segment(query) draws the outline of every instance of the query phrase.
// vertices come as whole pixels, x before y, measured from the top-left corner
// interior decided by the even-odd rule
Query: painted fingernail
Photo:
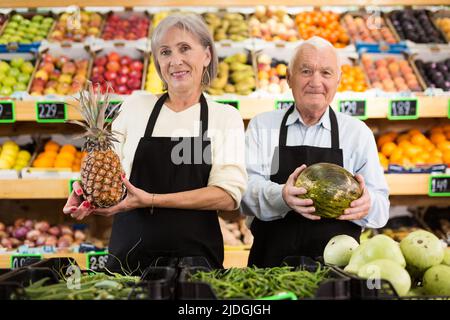
[[[90,203],[88,201],[84,201],[86,202],[83,202],[83,206],[87,208],[91,207],[90,206]]]
[[[79,196],[82,195],[83,191],[82,193],[82,189],[75,189],[75,193]]]
[[[126,176],[123,172],[121,175],[121,176],[123,180]]]
[[[71,208],[70,211],[72,212],[74,212],[78,209],[74,208]]]

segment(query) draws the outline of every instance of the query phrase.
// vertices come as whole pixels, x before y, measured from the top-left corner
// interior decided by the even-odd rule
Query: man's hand
[[[300,173],[306,168],[306,165],[302,165],[296,169],[289,177],[284,186],[282,191],[282,195],[284,200],[289,207],[306,218],[313,220],[319,220],[321,217],[311,214],[315,212],[315,208],[311,199],[301,199],[296,196],[306,194],[307,190],[301,187],[299,188],[295,187],[295,182]]]
[[[152,195],[148,193],[143,190],[133,186],[125,176],[122,176],[122,180],[127,189],[127,196],[121,202],[114,206],[107,208],[99,208],[94,210],[93,213],[99,215],[108,216],[112,216],[120,212],[123,212],[138,208],[141,208],[147,206],[148,200]]]
[[[371,199],[368,191],[365,185],[364,179],[359,173],[355,177],[357,181],[358,181],[363,192],[362,196],[358,199],[353,201],[350,205],[350,208],[345,209],[343,214],[337,219],[344,220],[359,220],[367,216],[369,212],[371,205]]]

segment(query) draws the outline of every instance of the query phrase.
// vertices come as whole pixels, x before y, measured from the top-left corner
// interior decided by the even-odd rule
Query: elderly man
[[[242,200],[241,207],[242,212],[250,216],[254,243],[250,253],[249,264],[264,267],[278,266],[286,256],[300,255],[314,257],[321,256],[328,241],[335,235],[346,234],[358,240],[363,227],[380,228],[386,224],[389,214],[388,188],[378,158],[376,143],[372,132],[362,121],[334,111],[329,106],[335,95],[341,75],[336,49],[327,41],[318,37],[314,37],[299,45],[289,65],[287,79],[295,100],[295,105],[287,110],[279,110],[258,115],[249,124],[246,135],[247,167],[249,178],[248,189]],[[342,166],[356,175],[364,194],[352,203],[342,216],[336,219],[321,218],[314,215],[315,208],[312,199],[300,199],[296,196],[307,193],[304,188],[294,186],[297,177],[306,167],[319,162],[328,162]]]

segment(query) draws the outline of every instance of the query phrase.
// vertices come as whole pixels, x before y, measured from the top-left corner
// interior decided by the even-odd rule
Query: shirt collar
[[[305,125],[302,118],[297,109],[296,107],[293,112],[289,115],[285,125],[289,126],[293,124],[298,121],[300,124]],[[319,121],[316,125],[320,125],[326,129],[327,129],[331,132],[331,125],[329,115],[329,106]]]

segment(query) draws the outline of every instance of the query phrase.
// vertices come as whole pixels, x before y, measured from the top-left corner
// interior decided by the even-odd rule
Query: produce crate
[[[444,241],[448,245],[450,245],[450,213],[448,209],[449,208],[429,207],[423,213],[419,215],[418,219],[427,229],[432,231],[436,236]]]
[[[448,85],[450,72],[448,69],[450,66],[448,62],[450,55],[450,49],[448,48],[445,50],[439,50],[427,48],[427,49],[414,50],[409,57],[410,64],[417,70],[423,80],[425,87],[433,91],[437,90],[450,91],[450,86]],[[442,84],[439,80],[441,87],[436,87],[437,83],[433,80],[435,79],[429,77],[432,69],[434,74],[440,72],[443,77]],[[440,62],[445,64],[446,59],[447,61],[446,65],[443,69],[438,69],[436,63]],[[424,65],[426,63],[434,63],[434,66],[428,67]],[[435,74],[430,75],[432,76]]]
[[[6,44],[0,44],[0,53],[14,52],[23,53],[33,52],[37,52],[42,42],[40,41],[36,41],[29,44],[24,44],[13,42]],[[16,14],[19,14],[25,18],[30,20],[34,16],[38,14],[44,16],[44,18],[50,17],[55,19],[55,15],[50,12],[43,12],[31,11],[23,12],[11,11],[8,16],[8,18],[4,24],[0,28],[0,35],[3,34],[12,16]],[[54,20],[52,26],[49,30],[53,28],[55,22]],[[46,36],[48,38],[48,32]]]
[[[24,61],[28,61],[32,63],[33,65],[33,71],[29,75],[29,79],[26,85],[26,86],[25,90],[15,91],[13,87],[13,92],[9,95],[10,97],[19,98],[23,96],[28,92],[31,87],[32,80],[36,71],[37,62],[36,64],[37,57],[37,53],[31,53],[27,52],[29,53],[0,53],[0,61],[4,61],[8,62],[9,65],[11,61],[11,60],[15,58],[23,58]],[[0,97],[3,97],[1,91],[0,93]],[[16,77],[14,77],[16,80],[17,81]],[[0,84],[0,88],[2,87]]]
[[[168,267],[148,267],[143,273],[141,277],[142,283],[137,284],[131,295],[132,298],[138,298],[139,293],[135,290],[139,288],[147,294],[146,299],[155,300],[173,300],[175,297],[175,292],[177,272],[176,269]]]
[[[202,300],[216,300],[218,298],[211,285],[205,282],[192,282],[188,279],[196,272],[203,271],[207,272],[212,270],[210,268],[202,267],[188,267],[182,269],[178,279],[177,294],[177,298],[181,300],[199,299]],[[330,268],[329,275],[330,278],[321,283],[312,299],[319,299],[326,300],[330,299],[345,300],[350,299],[350,283],[348,277]],[[306,257],[287,257],[284,261],[285,265],[297,268],[302,268],[307,271],[312,272],[317,271],[318,267],[323,267],[323,265],[318,262]],[[280,296],[261,297],[261,299],[289,299],[296,298],[292,292],[287,292]],[[220,272],[225,272],[228,270],[224,270]]]
[[[447,43],[450,43],[450,34],[447,32],[446,34],[443,29],[439,27],[437,23],[437,19],[442,18],[450,18],[450,10],[440,10],[433,13],[432,14],[432,20],[436,27],[438,29],[442,32],[444,36],[447,41]]]

